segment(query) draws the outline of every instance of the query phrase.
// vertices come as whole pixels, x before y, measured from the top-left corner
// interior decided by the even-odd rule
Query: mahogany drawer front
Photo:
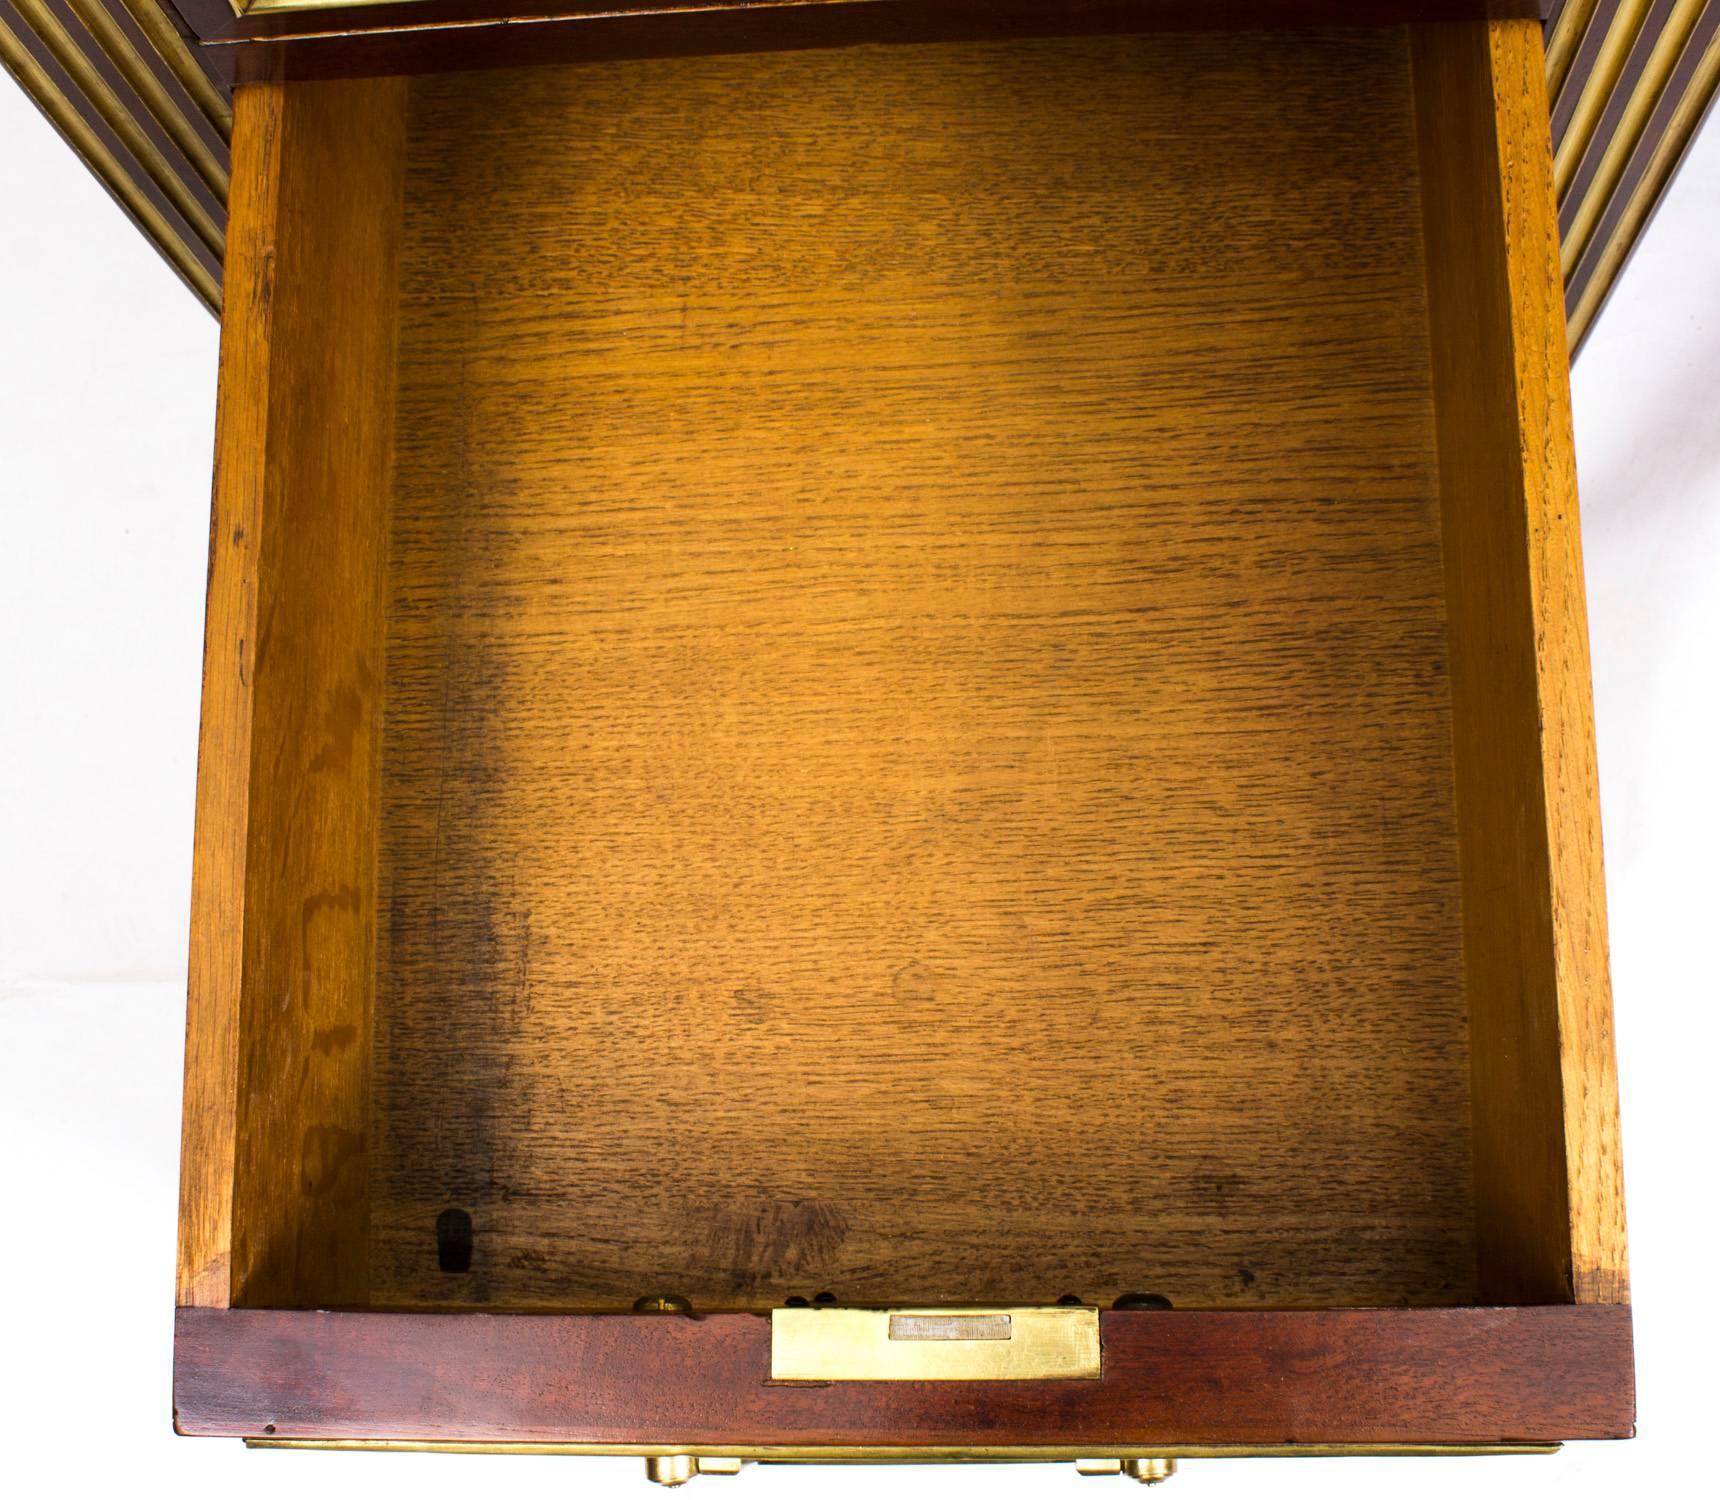
[[[1442,21],[1517,18],[1546,20],[1555,12],[1556,0],[1221,0],[919,0],[703,0],[693,7],[680,0],[346,0],[170,0],[213,71],[232,83],[567,62],[898,43],[1218,28],[1229,31],[1304,26],[1429,24]]]
[[[1590,1306],[1307,1312],[1106,1312],[1106,1376],[1100,1381],[771,1383],[768,1321],[752,1314],[714,1314],[696,1319],[622,1315],[474,1315],[182,1309],[179,1315],[177,1420],[182,1431],[254,1438],[585,1446],[596,1452],[700,1450],[756,1457],[898,1449],[935,1456],[1013,1449],[1060,1457],[1224,1449],[1512,1447],[1632,1433],[1630,1311],[1626,1307]]]
[[[999,38],[609,60],[544,68],[253,84],[237,91],[198,805],[176,1373],[180,1429],[264,1439],[536,1444],[630,1450],[1112,1453],[1535,1444],[1630,1433],[1633,1383],[1587,653],[1541,41],[1531,19]],[[851,1307],[1102,1306],[1159,1293],[1175,1311],[1106,1311],[1094,1380],[771,1382],[769,1310],[821,1294]]]

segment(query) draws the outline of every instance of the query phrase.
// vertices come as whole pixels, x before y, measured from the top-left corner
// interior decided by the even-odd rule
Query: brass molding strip
[[[100,0],[64,0],[141,101],[224,206],[228,189],[228,170],[220,136],[213,145],[193,124],[191,117],[141,55],[117,18],[126,11],[109,11]]]
[[[103,132],[99,113],[88,101],[75,98],[75,85],[69,76],[56,77],[51,67],[52,53],[42,56],[29,43],[42,47],[41,39],[26,24],[15,0],[0,2],[0,61],[68,144],[206,307],[218,315],[220,306],[219,251],[207,245],[173,210],[169,200],[158,201],[144,185],[149,179],[139,162],[127,159],[126,145],[116,132]]]
[[[1563,0],[1548,24],[1546,35],[1546,74],[1550,101],[1557,98],[1573,64],[1577,50],[1601,0]]]
[[[223,252],[224,223],[217,221],[220,205],[212,206],[181,177],[152,135],[149,123],[136,117],[46,4],[46,0],[10,0],[15,11],[51,53],[82,94],[153,181],[217,256]]]
[[[1594,71],[1598,55],[1617,15],[1621,0],[1600,0],[1572,16],[1568,25],[1567,53],[1559,81],[1554,87],[1550,79],[1549,100],[1553,136],[1556,143],[1565,136],[1574,110],[1585,83]]]
[[[334,9],[375,8],[387,5],[406,3],[406,0],[252,0],[247,4],[237,0],[229,0],[238,16],[309,12]]]
[[[1715,94],[1717,62],[1713,54],[1720,25],[1720,0],[1640,0],[1618,6],[1608,21],[1605,0],[1594,12],[1563,89],[1564,98],[1577,96],[1555,158],[1569,342],[1574,358],[1683,158]],[[1606,32],[1600,47],[1589,46],[1602,24]]]
[[[1657,97],[1658,80],[1665,81],[1702,8],[1705,0],[1655,0],[1627,55],[1601,111],[1596,127],[1560,196],[1562,266],[1567,281],[1600,209],[1593,188],[1617,181],[1622,162],[1637,139]]]
[[[219,312],[229,170],[230,107],[156,0],[0,0],[0,48],[7,70],[126,213],[206,306]]]
[[[175,75],[224,142],[230,142],[232,130],[232,106],[228,98],[193,54],[192,48],[156,0],[120,0],[155,52]]]
[[[1633,147],[1608,183],[1596,185],[1595,197],[1605,191],[1605,201],[1586,213],[1588,235],[1566,277],[1569,336],[1574,356],[1581,347],[1682,162],[1695,135],[1720,90],[1720,0],[1709,0],[1677,56]]]
[[[1400,1444],[1325,1444],[1254,1446],[1135,1445],[1124,1447],[1099,1445],[1043,1447],[1002,1445],[970,1448],[927,1446],[695,1445],[636,1444],[474,1443],[392,1440],[245,1438],[245,1447],[256,1449],[603,1457],[660,1457],[727,1458],[778,1464],[905,1464],[1073,1462],[1080,1459],[1125,1459],[1144,1455],[1176,1459],[1225,1458],[1439,1457],[1545,1455],[1559,1452],[1560,1444],[1426,1445]]]
[[[1560,100],[1554,101],[1554,173],[1556,194],[1563,200],[1578,161],[1592,138],[1600,116],[1653,0],[1618,0],[1611,12],[1610,24],[1602,25],[1608,18],[1605,8],[1598,12]],[[1567,119],[1560,121],[1566,94],[1573,96]]]

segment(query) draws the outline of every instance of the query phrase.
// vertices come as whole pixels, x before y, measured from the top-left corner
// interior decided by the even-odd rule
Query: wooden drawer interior
[[[1095,1301],[1154,1291],[1187,1308],[1399,1306],[1615,1299],[1623,1274],[1582,602],[1562,407],[1527,445],[1523,363],[1563,358],[1557,279],[1498,166],[1500,27],[1445,25],[858,47],[241,89],[199,824],[191,1053],[231,1059],[225,1126],[188,1108],[185,1296],[256,1307],[623,1309],[658,1291],[710,1310],[770,1308],[795,1295],[876,1304]]]

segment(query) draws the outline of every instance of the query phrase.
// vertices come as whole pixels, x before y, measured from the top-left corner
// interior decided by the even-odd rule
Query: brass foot
[[[1127,1458],[1102,1458],[1080,1459],[1076,1461],[1077,1473],[1086,1476],[1116,1475],[1124,1474],[1138,1482],[1149,1485],[1161,1483],[1176,1472],[1176,1459],[1143,1456]]]
[[[742,1466],[742,1459],[717,1456],[696,1457],[688,1454],[671,1454],[646,1457],[646,1476],[651,1482],[670,1487],[680,1486],[697,1475],[738,1474]]]

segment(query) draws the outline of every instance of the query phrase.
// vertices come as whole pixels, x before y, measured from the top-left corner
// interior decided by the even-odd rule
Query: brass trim
[[[1573,351],[1582,343],[1600,309],[1613,290],[1617,277],[1720,88],[1720,30],[1705,49],[1700,63],[1660,141],[1654,147],[1647,168],[1635,186],[1611,236],[1605,243],[1575,307],[1568,313],[1569,340]]]
[[[1611,22],[1563,135],[1556,143],[1554,173],[1556,198],[1562,202],[1641,28],[1648,15],[1651,0],[1622,0]]]
[[[11,0],[18,14],[50,51],[60,65],[168,199],[218,258],[224,253],[224,231],[193,196],[170,163],[152,143],[129,110],[91,64],[56,17],[38,0]]]
[[[342,10],[377,9],[415,2],[415,0],[228,0],[237,17],[305,13],[337,9]],[[667,15],[701,12],[720,8],[707,0],[680,0],[680,3],[666,3],[643,10],[636,6],[623,5],[588,7],[537,17],[510,17],[502,24],[513,24],[523,20],[552,20],[605,19],[634,14]],[[750,0],[754,8],[777,8],[805,3],[805,0]],[[497,24],[497,17],[480,24]]]
[[[249,0],[228,0],[237,16],[307,12],[331,9],[368,9],[393,4],[407,3],[407,0]]]
[[[223,139],[230,142],[232,127],[232,106],[194,56],[190,47],[166,15],[157,0],[120,0],[126,10]]]
[[[18,38],[0,13],[0,62],[124,211],[160,249],[178,276],[211,311],[220,316],[221,286],[189,248],[186,241],[137,187],[128,173]]]
[[[970,1447],[840,1445],[492,1443],[365,1439],[245,1438],[245,1447],[254,1449],[647,1458],[681,1455],[778,1464],[912,1464],[1076,1462],[1082,1460],[1126,1460],[1143,1456],[1143,1445],[1113,1446],[1090,1444],[1071,1446],[990,1445]],[[1151,1445],[1152,1457],[1172,1459],[1321,1458],[1350,1457],[1451,1457],[1549,1455],[1560,1451],[1559,1443],[1475,1445],[1437,1444],[1318,1444],[1257,1446],[1239,1445]]]
[[[502,25],[514,26],[638,17],[668,17],[732,8],[701,0],[682,0],[645,10],[622,6],[560,10],[550,13],[508,16],[491,15],[438,20],[426,18],[401,25],[380,25],[313,28],[314,22],[276,37],[233,35],[202,39],[203,46],[240,45],[262,41],[324,40],[345,37],[481,28]],[[239,18],[270,15],[314,15],[327,11],[373,10],[413,3],[418,0],[251,0],[241,5],[241,0],[229,0]],[[806,0],[750,0],[749,8],[759,10],[805,5]]]
[[[1601,0],[1566,0],[1546,37],[1545,67],[1550,100],[1556,100],[1569,74],[1577,53]]]
[[[1096,1379],[1101,1376],[1101,1346],[1098,1308],[1081,1306],[876,1309],[816,1306],[774,1309],[771,1314],[771,1379],[778,1381],[1039,1380]]]
[[[1602,158],[1561,243],[1562,273],[1569,280],[1608,199],[1616,188],[1628,160],[1679,59],[1708,0],[1678,0],[1661,32],[1654,40],[1649,57],[1604,148]]]
[[[263,37],[251,35],[224,35],[199,40],[200,48],[272,46],[277,44],[373,37],[401,37],[433,32],[488,29],[503,24],[514,27],[591,19],[610,19],[608,15],[580,12],[512,17],[502,21],[490,16],[415,21],[407,25],[354,26],[295,29],[280,34]],[[266,10],[275,14],[292,13],[302,8],[295,4],[249,8],[244,15],[258,14]],[[408,3],[408,0],[358,0],[356,5],[340,4],[339,10]],[[791,0],[756,0],[760,7],[795,2]]]
[[[142,101],[205,182],[225,204],[229,185],[228,170],[191,126],[181,109],[99,0],[66,0],[67,4]]]

